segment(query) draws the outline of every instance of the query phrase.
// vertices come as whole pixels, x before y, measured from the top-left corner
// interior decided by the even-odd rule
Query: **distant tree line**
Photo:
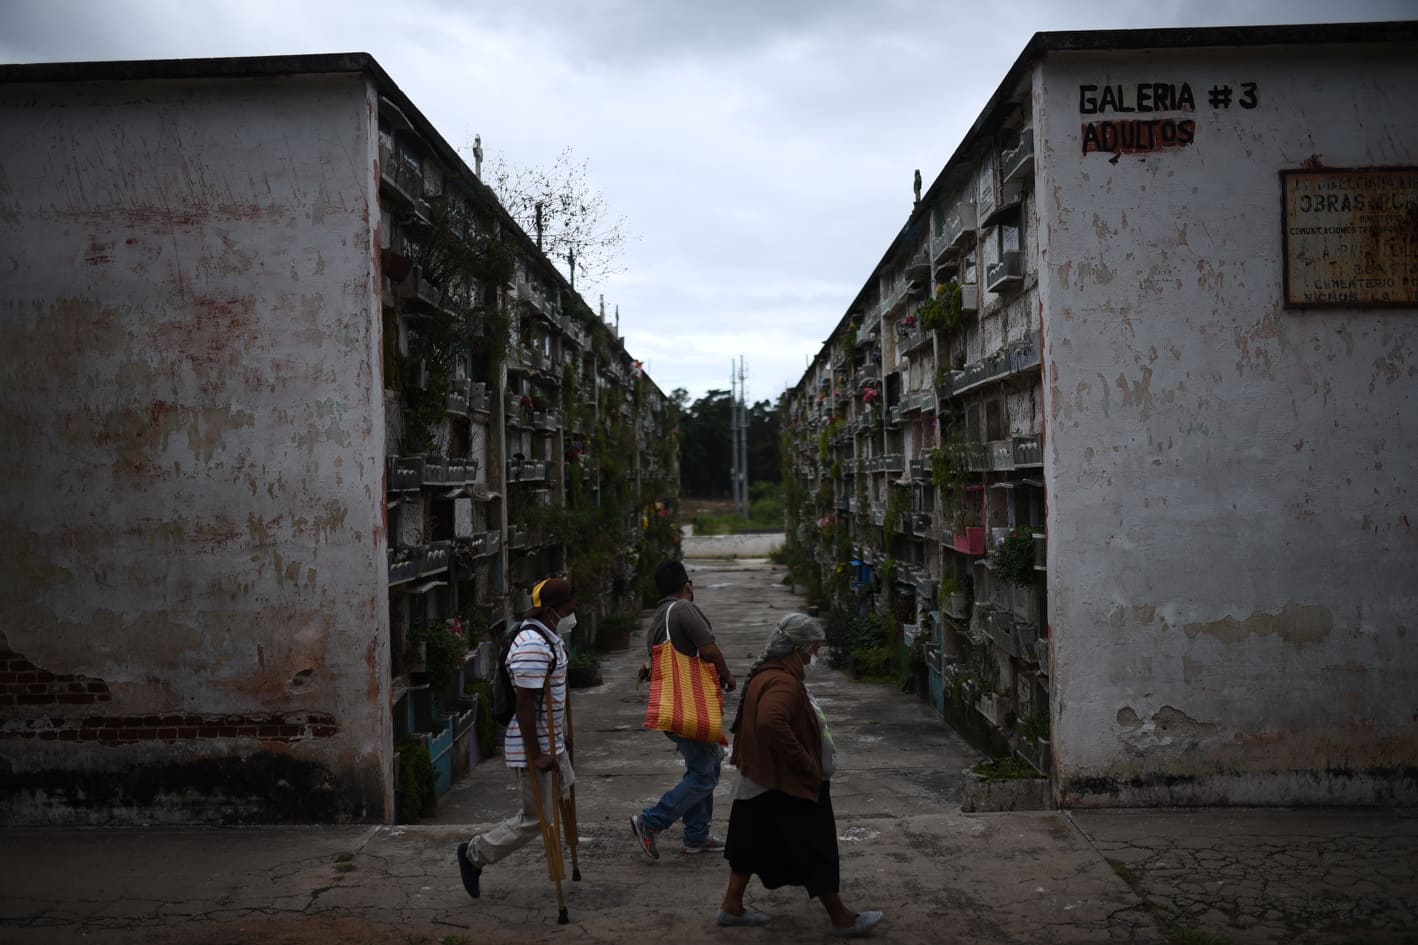
[[[731,472],[733,452],[730,437],[731,393],[720,389],[711,390],[703,397],[690,404],[688,392],[681,387],[672,391],[671,398],[680,408],[680,449],[681,491],[684,496],[703,498],[730,498],[732,494]],[[776,408],[765,399],[748,407],[748,476],[750,483],[781,482],[779,421]]]

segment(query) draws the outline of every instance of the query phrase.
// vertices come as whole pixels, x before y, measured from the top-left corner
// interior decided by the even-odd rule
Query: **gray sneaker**
[[[725,849],[725,840],[711,834],[703,840],[696,842],[684,842],[680,851],[685,854],[695,854],[707,852],[716,853],[722,853]]]
[[[641,852],[649,859],[658,860],[659,856],[656,840],[658,833],[642,826],[640,815],[634,815],[629,820],[630,826],[637,840]]]

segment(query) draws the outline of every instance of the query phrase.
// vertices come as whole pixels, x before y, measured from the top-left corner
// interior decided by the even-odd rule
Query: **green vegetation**
[[[731,496],[732,445],[729,435],[733,406],[730,391],[711,390],[703,397],[690,404],[688,392],[681,388],[672,392],[671,399],[680,409],[680,467],[682,495],[702,498],[717,498]],[[780,417],[773,404],[765,400],[745,406],[747,425],[747,467],[749,475],[757,480],[778,481],[782,470],[780,447]]]
[[[480,757],[485,759],[498,755],[497,726],[491,715],[491,683],[484,680],[474,680],[466,684],[464,691],[465,696],[478,696],[478,710],[474,721]]]
[[[735,534],[751,531],[777,531],[783,529],[785,508],[784,489],[782,482],[764,482],[750,484],[750,516],[746,519],[736,514],[696,515],[691,519],[697,535],[718,535]]]
[[[1037,711],[1019,720],[1019,734],[1023,737],[1033,741],[1048,740],[1050,733],[1050,720],[1046,711]]]
[[[1003,580],[1015,585],[1024,586],[1031,585],[1035,581],[1033,529],[1027,526],[1019,526],[1012,530],[1001,544],[994,557],[995,573]]]
[[[919,304],[916,311],[921,324],[927,330],[953,330],[960,325],[963,315],[963,299],[962,288],[955,278],[945,283],[937,285],[935,293],[931,298]]]
[[[858,618],[834,610],[827,619],[825,630],[828,648],[828,662],[833,668],[846,669],[858,680],[868,682],[896,682],[900,673],[900,652],[895,639],[895,622],[889,615],[873,614]]]
[[[627,640],[638,624],[638,617],[634,614],[623,612],[614,612],[601,617],[596,627],[596,646],[599,651],[608,651],[614,649],[623,649],[623,641]]]
[[[989,781],[996,781],[1039,778],[1039,772],[1021,759],[1012,756],[1007,758],[998,758],[980,762],[971,770],[984,777]]]
[[[436,696],[444,691],[456,674],[467,656],[467,641],[451,630],[446,620],[433,620],[415,626],[411,629],[410,642],[416,645],[423,644],[425,648],[425,675],[432,691]]]
[[[411,822],[417,818],[431,815],[436,812],[437,802],[436,786],[437,778],[427,747],[420,743],[410,742],[397,746],[398,766],[398,781],[396,785],[396,794],[403,822]]]
[[[1188,928],[1173,924],[1169,924],[1163,927],[1164,940],[1169,945],[1229,945],[1229,939],[1223,936],[1200,929]]]

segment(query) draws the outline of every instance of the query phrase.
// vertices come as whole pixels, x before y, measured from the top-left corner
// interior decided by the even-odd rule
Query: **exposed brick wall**
[[[112,700],[106,683],[102,680],[73,674],[54,674],[36,666],[20,654],[6,648],[0,648],[0,707],[54,705],[89,705]]]
[[[91,742],[112,745],[144,741],[174,741],[192,739],[240,738],[291,742],[304,739],[332,737],[339,731],[333,716],[325,713],[247,715],[191,714],[177,715],[61,717],[55,714],[33,718],[11,718],[0,723],[0,739],[34,739],[48,741]],[[92,705],[113,700],[105,681],[76,674],[54,674],[36,666],[18,652],[0,646],[0,715],[10,715],[19,707]]]
[[[293,715],[166,715],[69,718],[40,718],[9,721],[0,726],[0,739],[36,739],[48,741],[96,742],[111,745],[143,741],[173,741],[193,739],[242,738],[290,742],[305,739],[331,737],[339,731],[334,717],[325,712]]]

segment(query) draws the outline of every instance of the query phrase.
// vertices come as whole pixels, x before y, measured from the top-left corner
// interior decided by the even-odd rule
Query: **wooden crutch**
[[[569,919],[562,887],[564,869],[559,832],[560,818],[557,807],[553,805],[553,823],[549,824],[543,804],[540,786],[540,772],[530,763],[528,767],[532,780],[534,797],[538,807],[539,821],[548,867],[549,875],[555,884],[558,906],[558,924],[569,924]],[[552,773],[553,786],[556,787],[559,780],[554,767]]]
[[[568,924],[569,920],[562,885],[565,874],[560,835],[561,829],[559,759],[555,752],[555,733],[549,669],[545,686],[547,697],[548,749],[554,760],[551,780],[555,795],[552,807],[552,823],[548,822],[540,785],[540,773],[529,759],[528,768],[532,778],[534,798],[537,804],[539,820],[550,878],[554,881],[558,905],[558,924]],[[534,731],[531,738],[538,739],[538,734]]]
[[[572,865],[572,879],[579,882],[581,878],[578,860],[578,849],[579,841],[576,804],[576,788],[574,780],[568,791],[568,796],[561,800],[567,840],[571,855]],[[574,759],[571,748],[574,737],[574,728],[570,693],[568,689],[566,705],[566,737],[568,757],[574,766]],[[548,710],[550,714],[551,706],[549,702]]]

